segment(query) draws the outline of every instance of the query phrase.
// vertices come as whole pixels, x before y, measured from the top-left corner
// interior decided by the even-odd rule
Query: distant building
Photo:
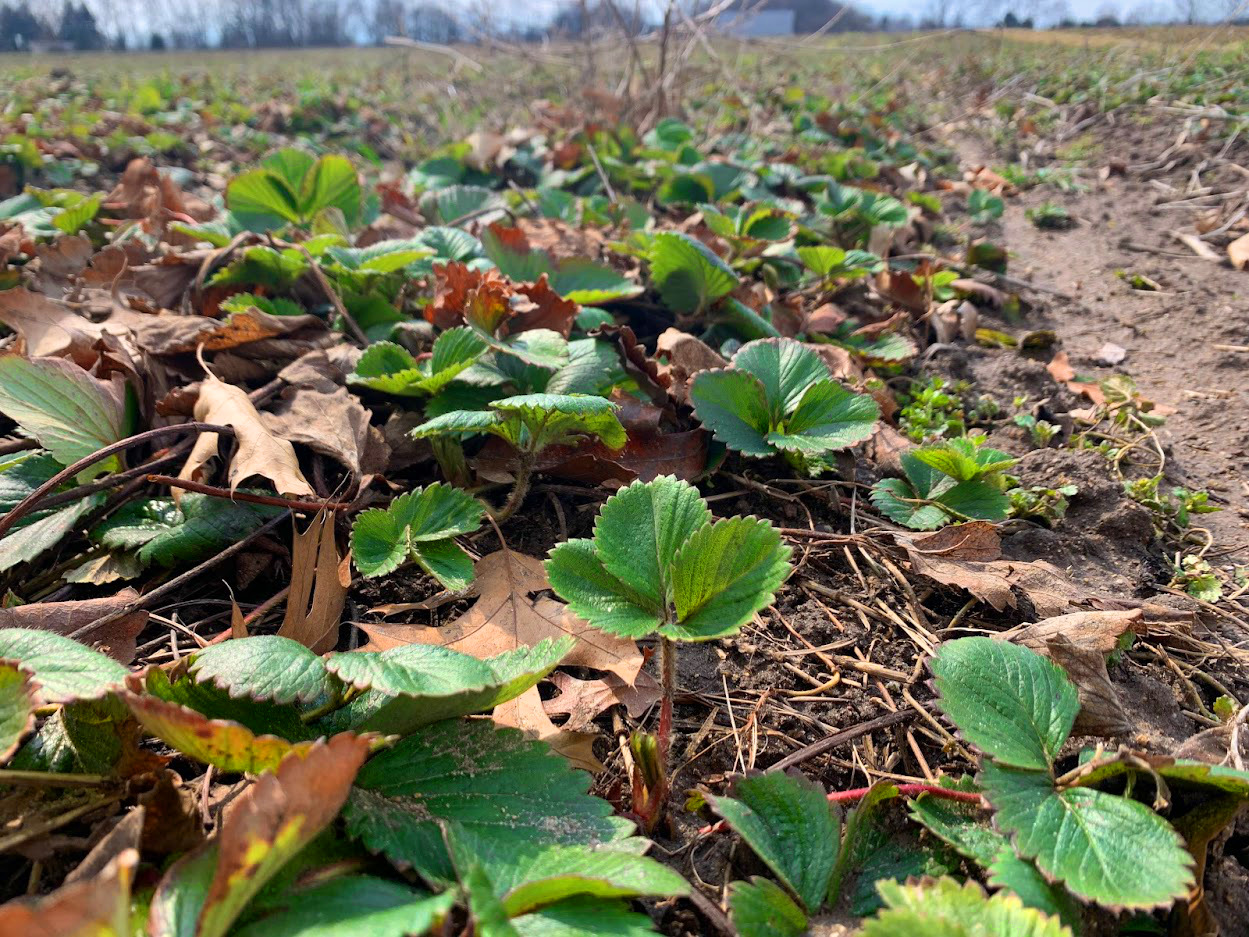
[[[775,36],[787,36],[795,34],[796,10],[776,9],[737,13],[725,13],[716,18],[716,28],[719,32],[738,38],[753,38]]]
[[[28,45],[28,51],[34,54],[60,53],[73,52],[75,48],[73,41],[60,39],[31,39]]]

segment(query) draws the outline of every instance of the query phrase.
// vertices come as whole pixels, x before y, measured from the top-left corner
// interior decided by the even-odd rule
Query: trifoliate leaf
[[[762,457],[786,450],[813,456],[854,445],[871,436],[880,408],[869,395],[851,393],[833,381],[823,360],[811,349],[790,339],[764,339],[750,342],[737,352],[729,369],[701,372],[692,381],[689,394],[699,420],[728,446],[747,455]]]
[[[17,628],[0,629],[0,659],[17,662],[22,668],[32,674],[39,688],[39,698],[45,704],[68,703],[78,700],[99,699],[121,686],[128,672],[125,666],[99,652],[66,637],[51,632]]]
[[[368,578],[390,573],[410,557],[448,588],[454,590],[466,588],[472,578],[472,560],[452,541],[454,536],[473,532],[479,527],[484,507],[481,502],[456,487],[439,483],[397,497],[386,509],[369,509],[358,516],[352,530],[352,552],[357,568]]]
[[[210,681],[236,698],[244,697],[259,701],[271,700],[279,704],[306,703],[323,696],[329,689],[325,663],[307,647],[291,639],[274,635],[264,635],[233,640],[195,652],[191,659],[190,672],[198,681]]]
[[[1083,787],[1056,790],[1047,774],[985,761],[979,778],[986,797],[995,811],[994,822],[999,829],[1012,836],[1016,852],[1023,858],[1034,859],[1038,868],[1048,876],[1061,881],[1076,896],[1108,907],[1143,909],[1163,906],[1184,895],[1193,883],[1192,859],[1179,835],[1162,817],[1133,799]]]
[[[654,236],[649,253],[651,278],[658,288],[665,305],[674,312],[680,314],[694,314],[704,311],[717,300],[729,294],[737,286],[738,280],[736,273],[712,251],[695,238],[681,232],[662,232]],[[705,195],[696,201],[706,200]]]
[[[67,466],[126,436],[123,386],[119,380],[106,384],[69,360],[60,358],[25,358],[14,355],[0,357],[0,411],[36,439],[60,463]]]
[[[504,398],[490,403],[491,408],[510,418],[518,419],[535,441],[534,449],[539,450],[549,445],[564,444],[575,440],[579,435],[599,438],[610,449],[620,449],[627,441],[627,435],[615,414],[617,406],[604,397],[575,394],[529,394]]]
[[[417,362],[405,348],[392,342],[376,342],[368,347],[357,363],[355,371],[349,378],[352,384],[395,395],[416,397],[433,395],[478,360],[487,349],[487,343],[469,327],[457,327],[442,333],[435,342],[429,362]]]
[[[454,903],[455,895],[449,891],[439,895],[431,895],[401,883],[367,876],[346,876],[292,892],[275,902],[273,912],[235,931],[236,937],[406,937],[429,932],[437,920],[445,915]]]
[[[556,546],[545,565],[552,587],[574,612],[596,627],[622,636],[637,637],[659,630],[668,637],[686,640],[705,640],[731,633],[772,600],[773,592],[788,573],[789,548],[781,545],[779,534],[766,522],[751,518],[736,518],[709,523],[710,513],[693,487],[666,475],[647,483],[636,482],[606,501],[592,540],[572,540]]]
[[[128,502],[109,518],[92,529],[90,538],[105,546],[118,549],[138,549],[138,559],[145,564],[156,562],[165,567],[197,562],[236,542],[282,512],[280,507],[233,500],[188,492],[182,497],[180,506],[170,499],[145,499]]]
[[[876,885],[887,907],[876,916],[865,922],[858,937],[1072,937],[1072,931],[1060,921],[1031,908],[1025,908],[1016,896],[1002,893],[987,898],[979,885],[971,881],[961,885],[951,877],[905,884],[884,879]]]
[[[732,796],[708,795],[709,803],[810,912],[817,911],[823,902],[838,852],[839,822],[833,807],[828,803],[823,787],[796,773],[791,775],[773,772],[738,780],[733,787]]]
[[[353,687],[370,689],[330,718],[334,726],[406,736],[422,726],[445,719],[489,710],[513,699],[538,684],[574,646],[574,639],[568,636],[482,660],[440,646],[419,644],[403,645],[381,653],[363,652],[333,654],[325,661],[328,670]]]
[[[14,754],[22,740],[34,727],[36,710],[39,706],[37,692],[32,680],[32,674],[15,661],[0,658],[0,764],[4,763]]]
[[[1069,734],[1079,707],[1076,689],[1060,666],[1028,648],[990,638],[974,637],[945,642],[931,662],[941,709],[954,723],[964,737],[997,762],[1046,773]]]
[[[626,837],[632,825],[613,816],[611,805],[587,794],[590,776],[573,769],[541,743],[526,739],[520,731],[494,728],[489,722],[451,720],[425,727],[374,758],[362,769],[344,813],[349,831],[372,850],[431,879],[449,881],[455,877],[437,821],[450,819],[504,847],[562,843],[597,844]]]
[[[784,890],[770,880],[756,875],[749,882],[741,880],[732,882],[729,889],[730,916],[741,937],[800,937],[807,932],[808,921],[805,913]]]

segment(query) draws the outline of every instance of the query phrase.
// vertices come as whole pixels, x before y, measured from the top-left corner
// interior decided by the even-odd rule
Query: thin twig
[[[230,490],[193,481],[159,474],[148,474],[145,479],[150,483],[183,489],[190,491],[224,499],[288,508],[295,511],[318,512],[322,510],[341,511],[349,509],[352,505],[344,502],[322,502],[308,501]]]
[[[916,713],[912,710],[907,709],[889,713],[880,717],[836,733],[826,738],[806,746],[792,753],[766,769],[767,772],[782,771],[878,730],[906,722],[916,717]]]
[[[0,519],[0,538],[7,534],[17,521],[31,512],[36,504],[48,493],[93,465],[125,450],[157,438],[189,432],[213,432],[225,435],[235,435],[231,427],[199,422],[191,422],[148,430],[109,445],[81,459],[59,472],[37,488]]]
[[[336,312],[345,323],[355,339],[364,347],[368,348],[370,341],[354,318],[346,308],[337,292],[333,287],[315,259],[307,249],[301,244],[292,245],[301,252],[308,261],[313,275],[322,291],[334,307]]]

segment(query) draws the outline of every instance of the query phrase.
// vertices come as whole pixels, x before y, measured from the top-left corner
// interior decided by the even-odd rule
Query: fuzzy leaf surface
[[[736,287],[738,280],[736,273],[712,251],[695,238],[681,232],[662,232],[654,237],[650,250],[650,273],[665,304],[674,312],[680,314],[693,314],[706,310],[712,303],[728,294]]]
[[[890,880],[880,881],[877,886],[887,907],[867,922],[859,932],[860,937],[1072,937],[1072,931],[1060,921],[1031,908],[1025,908],[1016,896],[1004,893],[988,897],[976,882],[960,884],[952,878],[945,877],[906,885]]]
[[[766,877],[754,876],[749,882],[741,880],[731,883],[729,891],[730,916],[741,937],[800,937],[807,932],[807,916],[786,891]]]
[[[197,651],[191,658],[190,672],[198,680],[212,682],[235,698],[244,697],[259,701],[270,700],[280,704],[312,701],[327,692],[329,688],[324,661],[308,648],[294,640],[276,635],[262,635],[229,641]]]
[[[1060,666],[1026,647],[988,638],[974,637],[945,642],[931,662],[941,709],[972,744],[1000,763],[1047,773],[1058,751],[1070,733],[1079,706],[1076,689]]]
[[[437,821],[450,820],[504,846],[565,843],[595,844],[614,841],[627,835],[632,825],[613,816],[610,805],[588,794],[589,776],[573,769],[541,743],[527,739],[517,730],[497,729],[487,723],[450,720],[425,727],[372,759],[361,772],[345,811],[348,830],[372,850],[435,880],[451,881],[455,875]]]
[[[31,673],[39,687],[39,697],[45,704],[68,703],[80,700],[99,699],[121,686],[129,671],[125,666],[97,651],[69,638],[50,632],[19,628],[0,629],[0,659],[15,661],[25,670]]]
[[[437,920],[445,915],[454,903],[454,892],[432,895],[399,883],[368,876],[347,876],[328,881],[323,884],[290,893],[274,912],[237,930],[236,937],[405,937],[428,932]]]
[[[838,853],[840,833],[838,817],[827,800],[824,788],[800,775],[775,772],[741,779],[734,784],[732,797],[709,795],[709,802],[760,858],[810,911],[818,910],[823,901]]]

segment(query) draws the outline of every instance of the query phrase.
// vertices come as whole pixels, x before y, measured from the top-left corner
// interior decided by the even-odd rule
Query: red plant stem
[[[928,784],[901,784],[896,786],[899,795],[905,797],[915,797],[925,793],[936,797],[969,803],[982,808],[987,807],[982,795],[976,792],[961,791]],[[859,788],[850,790],[830,792],[826,799],[831,803],[841,803],[858,801],[865,797],[872,788]],[[726,828],[726,822],[722,820],[699,829],[699,835],[709,835],[721,832]]]
[[[292,510],[316,512],[322,510],[339,511],[346,510],[352,506],[348,503],[307,501],[243,492],[233,491],[189,480],[158,474],[150,474],[145,477],[148,482],[182,489],[211,496],[237,501],[261,504],[288,508]]]

